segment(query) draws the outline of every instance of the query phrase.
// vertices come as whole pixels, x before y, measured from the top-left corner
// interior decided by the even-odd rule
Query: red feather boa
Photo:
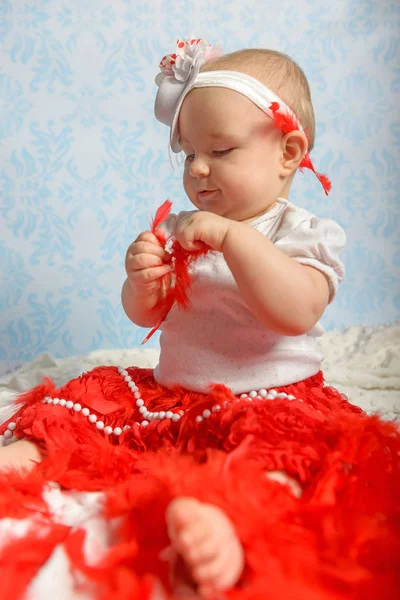
[[[169,599],[168,565],[159,555],[169,543],[165,522],[165,509],[176,496],[192,496],[221,507],[232,520],[246,553],[246,569],[239,584],[223,596],[227,600],[385,600],[393,600],[400,585],[400,433],[395,424],[364,415],[360,409],[349,404],[335,389],[324,385],[321,373],[302,382],[276,389],[294,396],[299,400],[238,401],[226,387],[216,384],[209,394],[199,394],[182,389],[168,390],[155,382],[150,369],[127,368],[150,410],[186,410],[180,422],[154,421],[144,428],[134,424],[141,416],[126,382],[115,367],[99,367],[57,389],[49,380],[17,399],[24,405],[13,419],[19,418],[17,433],[47,449],[44,461],[24,477],[13,471],[0,474],[0,517],[11,519],[31,518],[32,528],[20,539],[12,539],[0,548],[1,592],[3,598],[22,599],[33,577],[47,564],[55,548],[62,547],[68,558],[72,574],[80,574],[83,588],[88,587],[96,600],[155,600],[157,587],[162,584]],[[104,491],[106,504],[100,516],[107,524],[117,517],[119,525],[103,558],[94,565],[88,564],[84,551],[85,531],[60,524],[52,518],[42,492],[48,481],[56,481],[64,490]],[[118,437],[101,433],[81,414],[60,406],[41,404],[46,395],[73,400],[91,408],[107,425],[119,426],[128,421],[132,426]],[[295,498],[287,487],[264,477],[265,471],[284,470],[304,488],[301,499]],[[224,408],[199,424],[194,417],[217,403]]]

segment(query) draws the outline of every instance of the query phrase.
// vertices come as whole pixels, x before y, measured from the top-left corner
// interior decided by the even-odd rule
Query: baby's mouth
[[[212,190],[202,190],[198,192],[198,194],[201,199],[205,199],[209,197],[217,191],[218,190],[214,189]]]

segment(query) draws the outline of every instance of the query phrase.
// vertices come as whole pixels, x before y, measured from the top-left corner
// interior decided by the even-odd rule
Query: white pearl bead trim
[[[282,392],[278,393],[274,388],[268,391],[264,389],[257,390],[253,390],[247,393],[240,394],[240,400],[245,400],[252,401],[253,399],[260,400],[266,399],[267,400],[282,399],[286,399],[290,401],[297,400],[295,396]],[[303,402],[299,398],[298,401]]]
[[[0,447],[7,446],[10,444],[23,438],[17,438],[13,433],[17,427],[17,422],[10,422],[7,426],[7,428],[1,436],[0,434]]]
[[[275,389],[268,390],[262,389],[257,391],[253,390],[247,393],[242,393],[238,399],[237,397],[237,401],[244,400],[248,401],[259,400],[265,400],[286,399],[290,401],[296,400],[295,396],[282,392],[278,393]],[[197,416],[195,420],[197,423],[201,423],[205,419],[209,418],[213,412],[218,412],[222,409],[220,405],[214,405],[211,410],[205,409],[202,414]],[[229,403],[224,401],[223,405],[223,409],[227,407]],[[304,402],[300,399],[297,399],[300,402]]]
[[[175,413],[171,411],[149,411],[144,401],[141,397],[138,386],[136,384],[129,375],[126,369],[118,367],[118,371],[127,383],[133,394],[136,401],[136,406],[139,407],[139,411],[144,420],[140,424],[143,426],[147,426],[149,422],[158,420],[169,419],[175,422],[179,421],[184,412]]]
[[[74,401],[57,398],[52,398],[48,396],[42,399],[42,404],[59,405],[75,412],[79,413],[88,418],[88,421],[96,427],[96,429],[103,431],[108,435],[112,434],[118,437],[122,432],[124,430],[132,428],[128,425],[121,427],[119,426],[114,428],[108,425],[106,426],[102,420],[99,420],[96,414],[90,412],[89,408],[83,406],[79,403],[72,402]]]
[[[144,420],[135,423],[140,426],[146,427],[150,422],[158,420],[169,419],[173,422],[178,422],[185,413],[182,409],[178,412],[166,411],[149,411],[144,401],[140,396],[139,388],[129,375],[126,369],[118,367],[118,372],[125,380],[135,399],[135,403],[138,408]],[[84,407],[79,403],[75,403],[71,400],[66,400],[58,397],[52,398],[47,396],[41,400],[43,404],[58,405],[78,413],[81,412],[84,417],[100,431],[104,431],[105,434],[119,437],[123,431],[131,429],[130,425],[112,427],[99,420],[96,414],[90,412],[89,407]],[[275,389],[268,390],[260,389],[241,394],[237,401],[244,400],[248,401],[259,400],[271,400],[284,398],[288,400],[296,400],[295,396],[287,394],[283,392],[278,393]],[[10,422],[4,434],[0,436],[0,446],[7,445],[17,440],[13,432],[17,427],[18,418],[16,422]],[[204,419],[208,419],[212,414],[221,411],[221,406],[217,404],[210,409],[203,410],[202,414],[196,416],[195,421],[200,424]],[[224,401],[223,408],[227,407],[230,402]],[[299,398],[298,401],[303,402]]]

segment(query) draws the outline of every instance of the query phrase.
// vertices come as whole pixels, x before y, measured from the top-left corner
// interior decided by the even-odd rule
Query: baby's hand
[[[127,250],[125,265],[128,280],[130,285],[137,295],[150,295],[160,291],[163,283],[163,277],[167,274],[171,272],[170,256],[164,249],[162,245],[155,235],[149,231],[145,231],[140,234]]]
[[[189,251],[201,249],[205,245],[217,251],[222,251],[225,238],[228,231],[234,222],[228,219],[210,212],[202,211],[186,211],[178,213],[175,228],[175,237],[182,247]]]

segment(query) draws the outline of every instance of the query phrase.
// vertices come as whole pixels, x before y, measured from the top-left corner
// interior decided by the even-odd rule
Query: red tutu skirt
[[[46,576],[57,582],[57,561],[61,552],[65,571],[67,566],[71,598],[154,600],[159,597],[172,598],[169,577],[170,565],[162,556],[169,544],[164,513],[173,498],[188,495],[222,508],[232,521],[246,553],[246,568],[236,587],[217,598],[249,600],[334,600],[338,599],[393,600],[400,587],[400,433],[397,425],[363,413],[335,389],[324,385],[322,373],[304,381],[272,390],[258,390],[237,398],[226,386],[214,385],[208,394],[193,393],[181,388],[170,390],[155,383],[150,369],[99,367],[58,389],[48,380],[18,398],[18,411],[0,430],[4,442],[25,438],[38,444],[45,460],[23,475],[13,470],[0,473],[0,565],[2,598],[11,599],[44,597],[35,594]],[[100,501],[89,517],[102,525],[104,547],[99,556],[89,542],[89,523],[64,511],[62,518],[49,498],[57,496],[82,507],[83,498],[95,498]],[[282,471],[302,488],[301,498],[294,495],[291,487],[268,478],[266,472]]]

